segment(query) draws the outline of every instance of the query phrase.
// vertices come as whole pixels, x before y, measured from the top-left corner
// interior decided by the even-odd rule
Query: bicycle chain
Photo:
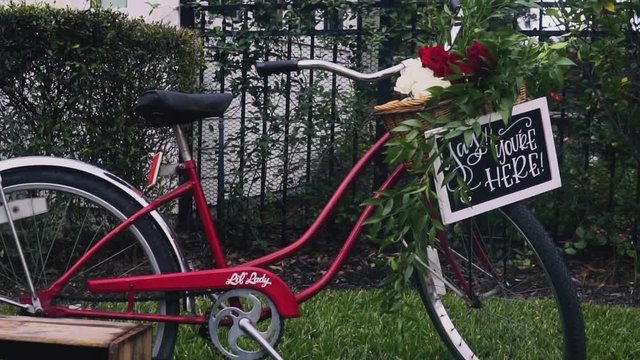
[[[207,320],[205,323],[201,325],[198,334],[209,343],[211,340],[210,336],[209,323]],[[205,311],[204,316],[205,319],[209,319],[213,310],[211,306],[209,309]]]

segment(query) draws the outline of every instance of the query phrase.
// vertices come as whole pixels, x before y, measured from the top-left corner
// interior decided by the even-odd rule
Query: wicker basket
[[[442,102],[436,106],[425,109],[425,104],[430,98],[424,98],[422,99],[416,99],[394,100],[382,105],[378,105],[374,107],[374,116],[379,116],[382,120],[388,132],[394,137],[403,136],[404,132],[392,132],[391,130],[398,126],[404,121],[410,119],[418,119],[422,121],[423,125],[423,130],[428,130],[430,126],[426,118],[423,114],[428,113],[436,118],[446,116],[451,113],[449,102]],[[527,99],[526,87],[521,87],[519,95],[515,103],[518,104],[525,102]],[[484,114],[492,112],[493,108],[488,104],[484,110]]]

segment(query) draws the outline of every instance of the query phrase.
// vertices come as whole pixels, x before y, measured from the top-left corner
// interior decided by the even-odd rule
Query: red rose
[[[471,75],[482,67],[487,67],[491,68],[495,67],[495,61],[489,50],[483,45],[478,42],[473,42],[472,46],[466,50],[467,60],[463,60],[459,55],[446,51],[443,46],[423,47],[418,52],[423,66],[433,70],[435,76],[440,77],[445,77],[457,73],[456,67],[463,75]]]
[[[443,77],[449,75],[451,71],[450,67],[448,62],[449,54],[444,48],[445,47],[438,45],[440,46],[426,47],[420,48],[418,53],[422,63],[423,67],[426,67],[434,71],[434,75],[438,77]]]
[[[475,40],[470,47],[466,50],[466,54],[469,60],[470,66],[475,70],[477,70],[484,66],[490,68],[495,68],[496,64],[495,60],[489,49],[480,43]]]
[[[453,53],[450,53],[448,57],[449,69],[449,73],[446,74],[449,75],[455,74],[455,72],[451,65],[455,65],[463,74],[468,75],[472,74],[475,70],[476,69],[472,66],[463,62],[461,58],[457,55]]]

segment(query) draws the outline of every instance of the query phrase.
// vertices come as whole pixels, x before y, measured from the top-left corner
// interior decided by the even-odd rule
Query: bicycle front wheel
[[[24,257],[33,285],[38,292],[46,289],[65,272],[100,239],[140,208],[140,204],[118,188],[99,178],[69,169],[50,166],[33,166],[7,170],[2,173],[2,183]],[[77,310],[104,310],[127,311],[127,296],[123,294],[93,294],[86,289],[87,279],[179,272],[179,267],[166,237],[152,218],[147,216],[116,237],[90,259],[52,301],[52,305]],[[18,302],[30,299],[28,282],[24,274],[22,262],[4,211],[0,220],[0,295]],[[177,297],[164,294],[136,294],[136,312],[179,315],[179,301]],[[157,359],[171,359],[178,331],[178,324],[156,324],[154,328],[153,356]],[[0,309],[5,314],[13,309],[4,304]]]
[[[586,350],[583,318],[577,296],[566,267],[558,251],[536,218],[523,205],[515,204],[449,226],[439,233],[437,244],[428,248],[426,266],[414,273],[414,279],[426,309],[438,333],[456,359],[586,359]]]

